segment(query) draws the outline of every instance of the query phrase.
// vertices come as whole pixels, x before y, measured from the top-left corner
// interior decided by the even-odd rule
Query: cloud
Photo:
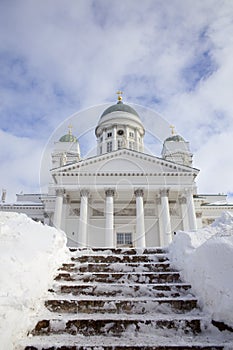
[[[11,135],[11,134],[0,130],[0,156],[1,162],[0,185],[0,189],[7,189],[7,201],[15,202],[15,194],[23,191],[27,193],[33,191],[40,192],[39,181],[39,173],[41,153],[43,144],[35,140],[24,137],[24,138]]]
[[[219,193],[226,190],[233,191],[230,178],[222,183],[221,177],[209,173],[211,167],[218,167],[219,158],[208,155],[206,145],[214,146],[216,138],[219,143],[219,156],[224,158],[226,151],[222,135],[228,136],[232,131],[232,123],[233,109],[232,105],[233,75],[232,61],[233,51],[233,3],[227,0],[186,1],[180,0],[156,1],[152,0],[119,2],[100,0],[98,2],[89,0],[70,1],[68,5],[60,0],[51,0],[46,2],[24,0],[13,3],[5,1],[0,2],[0,128],[23,146],[26,140],[37,143],[36,152],[64,119],[78,111],[110,101],[115,102],[114,92],[119,88],[125,90],[124,98],[126,102],[138,104],[159,112],[168,123],[164,125],[158,138],[162,140],[169,132],[169,125],[174,123],[177,131],[189,141],[195,154],[195,165],[199,168],[204,167],[202,175],[213,179],[212,189],[219,188]],[[80,117],[74,118],[75,130],[82,134],[97,123],[99,117],[96,110],[89,118],[89,127]],[[152,134],[158,133],[158,122],[150,114],[142,111],[142,118],[146,126],[153,124]],[[147,141],[156,153],[159,148],[148,135]],[[88,133],[80,142],[85,154]],[[26,176],[25,187],[33,187],[33,181]],[[12,182],[21,184],[17,177],[16,173],[12,171]],[[25,167],[26,158],[31,165],[32,156],[25,151]],[[19,152],[11,147],[11,156],[16,158]],[[200,176],[200,185],[205,191],[205,183]],[[11,169],[12,165],[6,161],[5,166]],[[227,171],[232,173],[233,167],[229,166]],[[206,190],[211,191],[210,186],[206,183]],[[8,178],[2,174],[3,182]],[[205,163],[201,154],[207,157]]]
[[[199,177],[198,183],[199,187],[199,192],[204,193],[228,193],[232,192],[232,146],[233,132],[226,131],[226,132],[211,138],[205,142],[199,151],[195,155],[196,162],[199,166],[201,170]]]

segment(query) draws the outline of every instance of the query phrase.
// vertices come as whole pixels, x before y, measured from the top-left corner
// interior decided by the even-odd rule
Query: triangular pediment
[[[101,155],[93,157],[74,163],[63,166],[52,170],[52,174],[63,173],[76,173],[78,172],[92,174],[100,173],[105,174],[119,173],[136,174],[152,174],[154,175],[164,173],[162,174],[179,173],[193,173],[197,175],[199,171],[197,169],[182,165],[176,163],[171,161],[167,161],[161,158],[131,150],[123,149]]]

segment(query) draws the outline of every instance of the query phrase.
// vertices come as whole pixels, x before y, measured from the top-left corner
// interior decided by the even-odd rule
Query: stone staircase
[[[228,340],[223,341],[213,331],[210,320],[199,310],[196,299],[190,292],[191,286],[181,280],[178,272],[171,269],[166,250],[158,248],[148,249],[128,249],[71,249],[71,261],[60,268],[56,277],[53,288],[49,292],[49,297],[45,304],[47,310],[42,319],[38,321],[26,340],[23,340],[17,349],[34,350],[131,350],[165,350],[198,349],[207,350],[233,349],[233,343]]]

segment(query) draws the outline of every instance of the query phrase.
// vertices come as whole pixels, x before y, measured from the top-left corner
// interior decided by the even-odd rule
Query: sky
[[[115,93],[119,89],[123,91],[124,102],[142,110],[141,116],[147,130],[146,144],[154,150],[156,156],[160,156],[159,146],[153,146],[153,134],[161,140],[170,134],[169,125],[174,125],[176,132],[190,142],[191,150],[194,154],[194,166],[201,170],[197,180],[198,193],[233,193],[233,159],[232,155],[233,135],[233,0],[126,0],[122,1],[102,0],[10,0],[0,0],[0,159],[1,163],[0,188],[7,189],[7,200],[14,200],[16,193],[40,192],[41,160],[52,141],[66,133],[69,122],[73,121],[73,133],[80,138],[81,154],[86,156],[95,143],[94,129],[102,112],[107,106],[115,103],[117,98]],[[158,118],[162,118],[167,123],[167,130],[160,133]]]

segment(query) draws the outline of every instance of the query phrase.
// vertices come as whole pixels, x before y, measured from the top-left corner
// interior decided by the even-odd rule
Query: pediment
[[[98,173],[103,174],[120,174],[124,173],[137,175],[138,174],[149,174],[154,175],[158,174],[183,173],[194,173],[198,174],[199,170],[186,166],[185,166],[150,155],[149,155],[135,151],[129,150],[124,149],[89,158],[75,163],[65,165],[65,166],[52,170],[52,174],[62,173],[66,174],[68,173],[72,174],[79,173],[86,173],[90,175]]]

